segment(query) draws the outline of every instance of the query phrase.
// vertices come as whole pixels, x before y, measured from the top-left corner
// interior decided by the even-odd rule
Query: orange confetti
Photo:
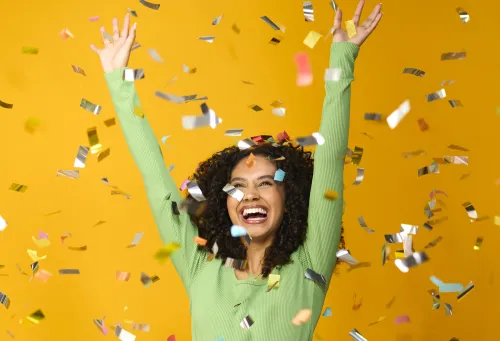
[[[60,33],[61,38],[64,40],[68,39],[69,37],[74,38],[74,35],[66,28],[64,28]]]
[[[207,244],[207,240],[204,239],[200,237],[196,236],[194,239],[194,242],[199,245],[201,246],[205,246]]]
[[[420,131],[424,132],[428,130],[429,128],[428,124],[427,124],[423,118],[422,118],[417,121],[420,129]]]
[[[325,197],[326,198],[330,200],[334,200],[338,198],[338,193],[332,190],[328,189],[328,191],[327,189],[324,195]]]
[[[246,161],[246,165],[249,167],[253,167],[255,164],[255,157],[253,153],[250,153],[250,154],[247,160]]]
[[[303,323],[307,322],[310,319],[312,311],[309,309],[304,309],[299,311],[292,321],[293,324],[299,326]]]
[[[116,274],[116,279],[120,281],[128,281],[131,275],[131,273],[127,272],[117,271]]]

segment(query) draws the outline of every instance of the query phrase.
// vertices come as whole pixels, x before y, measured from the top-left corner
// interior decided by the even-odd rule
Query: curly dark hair
[[[305,151],[302,146],[295,146],[288,142],[276,144],[271,138],[272,143],[262,143],[247,149],[240,150],[238,146],[232,146],[216,153],[200,164],[189,180],[196,180],[203,194],[207,200],[200,205],[190,194],[186,193],[188,203],[192,203],[197,209],[188,209],[192,223],[199,229],[199,236],[207,241],[206,245],[198,247],[202,250],[210,252],[217,241],[218,250],[216,257],[224,260],[229,257],[235,259],[246,259],[246,248],[240,239],[231,236],[229,227],[232,225],[227,208],[227,194],[222,189],[229,181],[233,168],[243,159],[247,157],[252,153],[256,156],[265,156],[279,168],[286,173],[284,180],[286,194],[285,201],[285,210],[281,225],[277,231],[272,244],[266,250],[262,266],[262,277],[267,277],[274,267],[279,267],[290,263],[290,258],[293,252],[305,241],[308,223],[308,210],[314,163],[313,154],[309,151]],[[345,248],[342,228],[340,247]]]

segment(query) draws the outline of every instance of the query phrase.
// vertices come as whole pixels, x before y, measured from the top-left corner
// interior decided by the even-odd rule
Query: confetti
[[[483,242],[484,237],[478,237],[474,246],[474,250],[480,250],[481,247]]]
[[[108,33],[104,31],[102,34],[104,39],[106,39],[110,42],[112,43],[114,41],[112,36]]]
[[[52,275],[53,274],[43,269],[39,269],[34,275],[34,278],[39,280],[45,283],[46,282],[47,282]]]
[[[163,264],[171,255],[174,252],[181,247],[180,244],[176,243],[168,243],[168,244],[161,248],[155,253],[154,258],[161,264]]]
[[[230,257],[227,257],[223,266],[240,270],[244,270],[247,268],[248,262],[247,260],[243,259],[234,259]]]
[[[254,322],[250,315],[248,315],[240,322],[240,326],[244,329],[248,329],[252,326]]]
[[[233,225],[231,228],[231,236],[234,237],[240,237],[248,235],[248,233],[246,229],[244,227],[236,225]]]
[[[385,264],[388,259],[390,254],[390,247],[386,244],[384,243],[382,250],[382,265],[386,265]]]
[[[263,17],[260,17],[263,21],[267,23],[269,26],[275,30],[280,30],[280,27],[275,24],[270,18],[266,16],[261,16]]]
[[[40,260],[46,259],[47,256],[46,255],[41,257],[39,256],[38,255],[36,250],[32,250],[28,249],[27,252],[31,259],[35,262],[39,261]]]
[[[222,119],[216,116],[216,114],[211,108],[208,115],[196,116],[182,116],[182,122],[183,128],[187,130],[209,126],[214,130],[218,124],[222,123]]]
[[[278,45],[281,41],[284,38],[280,37],[273,37],[269,42],[269,44],[276,45]]]
[[[427,101],[430,102],[439,99],[445,98],[446,96],[446,92],[444,88],[432,93],[427,95]]]
[[[152,48],[151,48],[147,50],[148,54],[151,56],[154,61],[159,62],[164,62],[164,61],[156,50]]]
[[[279,169],[277,170],[276,171],[274,176],[274,180],[277,181],[282,182],[284,179],[286,174],[283,170]]]
[[[423,167],[418,170],[418,177],[429,174],[439,174],[439,165],[435,162],[434,161],[431,165]]]
[[[298,137],[296,140],[297,143],[303,146],[308,146],[323,145],[325,141],[324,137],[318,132],[314,132],[311,136],[302,137]]]
[[[357,329],[353,329],[349,334],[352,338],[353,340],[358,341],[369,341],[361,335]]]
[[[200,36],[199,39],[200,40],[210,43],[214,43],[213,42],[215,38],[215,36]]]
[[[453,305],[446,303],[444,305],[446,315],[449,316],[451,316],[453,312],[452,311],[452,306]]]
[[[453,107],[463,107],[463,105],[460,100],[450,100],[448,101],[451,106],[451,107],[455,108]]]
[[[7,226],[7,223],[5,219],[1,216],[0,217],[0,232],[5,230]]]
[[[494,224],[498,226],[500,226],[500,216],[495,216],[494,219]],[[3,226],[2,221],[3,220],[0,215],[0,232],[2,229],[2,224]],[[6,222],[5,225],[6,227]]]
[[[443,238],[444,237],[440,236],[438,237],[432,241],[427,244],[424,248],[426,249],[434,247],[440,242],[441,242]]]
[[[9,309],[11,301],[10,301],[9,297],[1,292],[0,293],[0,303],[8,309]]]
[[[338,6],[335,2],[335,0],[331,0],[330,3],[330,5],[335,12],[338,10]]]
[[[196,181],[197,180],[192,180],[194,181],[190,181],[187,185],[187,188],[189,193],[193,198],[199,202],[207,200],[206,199],[201,190]]]
[[[362,299],[361,297],[358,304],[356,301],[356,299],[357,295],[355,293],[353,296],[353,301],[352,310],[354,311],[358,311],[362,305]]]
[[[43,248],[47,247],[51,245],[51,243],[48,238],[42,238],[38,240],[33,236],[32,237],[33,242],[38,246],[36,247]]]
[[[96,326],[101,332],[103,335],[107,335],[108,331],[108,330],[104,324],[104,319],[105,317],[101,318],[103,319],[93,319],[93,321]]]
[[[397,126],[404,117],[409,113],[410,109],[410,101],[406,100],[392,113],[388,116],[386,120],[390,128],[393,129],[397,127]]]
[[[218,25],[222,19],[223,17],[223,15],[221,15],[217,17],[212,20],[212,25]]]
[[[460,17],[460,18],[464,24],[470,21],[470,17],[468,13],[462,8],[458,7],[456,10]]]
[[[445,80],[441,82],[440,85],[442,87],[446,85],[450,85],[454,84],[455,80]]]
[[[338,198],[338,193],[334,191],[329,189],[330,190],[325,191],[325,195],[324,193],[325,198],[329,199],[330,200],[334,200]]]
[[[272,112],[274,115],[282,117],[285,116],[286,112],[286,109],[284,108],[274,108],[273,107]]]
[[[419,119],[418,118],[417,122],[419,126],[420,131],[423,132],[427,131],[429,128],[428,124],[427,124],[423,118]]]
[[[350,265],[355,265],[359,264],[359,262],[351,256],[349,251],[344,249],[340,249],[342,250],[337,251],[336,256],[338,258],[342,261],[343,261],[349,264]]]
[[[102,147],[102,144],[99,143],[99,138],[97,134],[97,127],[92,127],[87,129],[87,134],[90,146],[90,150],[92,154],[98,153]]]
[[[60,275],[76,275],[80,274],[80,273],[79,269],[60,269],[59,272]]]
[[[122,341],[134,341],[136,338],[136,336],[129,332],[125,330],[120,326],[117,326],[115,330],[115,336],[116,336]],[[142,4],[143,3],[148,3],[144,0],[140,0]]]
[[[263,110],[259,105],[251,104],[253,105],[249,105],[248,107],[253,110],[257,112],[257,111],[261,111]]]
[[[326,284],[326,280],[323,275],[317,273],[311,269],[307,268],[305,273],[304,275],[307,279],[311,280],[319,285],[320,285],[320,287],[324,288]]]
[[[330,307],[326,307],[325,310],[322,315],[324,317],[328,317],[332,316],[332,312]]]
[[[410,319],[409,316],[403,315],[399,316],[398,315],[395,319],[394,324],[397,325],[405,323],[410,323]]]
[[[324,80],[327,81],[339,81],[341,78],[342,69],[338,68],[329,68],[325,70]]]
[[[56,176],[64,177],[68,178],[77,179],[79,178],[79,170],[57,170],[56,172]]]
[[[183,72],[192,74],[196,73],[197,69],[195,66],[195,68],[191,68],[184,64],[182,65],[183,71]]]
[[[403,157],[408,158],[415,156],[425,155],[425,151],[420,149],[412,152],[405,152],[401,155],[403,155]]]
[[[160,8],[160,4],[157,4],[153,3],[143,0],[139,0],[140,3],[149,8],[154,10],[158,10]],[[124,339],[123,341],[125,341]],[[134,338],[135,340],[135,337]]]
[[[81,107],[95,115],[99,115],[102,107],[98,105],[94,104],[89,101],[85,100],[87,99],[82,99],[80,104],[80,108]]]
[[[305,53],[299,53],[295,55],[295,61],[297,68],[297,75],[296,84],[301,87],[308,86],[312,84],[313,79],[313,75],[311,65],[309,60],[309,56]]]
[[[314,31],[310,31],[304,40],[303,43],[307,46],[312,49],[317,43],[322,36],[320,33]]]
[[[137,42],[136,42],[132,45],[131,50],[132,51],[136,49],[141,47],[141,44]]]
[[[61,38],[64,40],[68,39],[69,37],[74,38],[74,35],[66,28],[65,28],[59,33]]]
[[[85,251],[87,250],[87,246],[85,244],[84,246],[72,247],[74,246],[69,246],[68,249],[74,251]]]
[[[84,70],[78,66],[72,65],[71,65],[74,72],[77,73],[82,74],[80,75],[86,76],[86,74]]]
[[[361,227],[365,230],[370,233],[373,233],[374,231],[374,230],[369,228],[366,224],[365,220],[364,220],[363,216],[359,216],[361,217],[358,217],[358,221]]]
[[[441,59],[442,61],[455,60],[462,60],[466,58],[466,53],[465,51],[463,52],[450,52],[444,53],[441,55]]]
[[[99,16],[92,16],[91,18],[90,16],[88,20],[91,22],[98,21],[100,19]]]
[[[365,113],[364,116],[364,120],[381,121],[382,119],[382,115],[378,113]]]
[[[145,76],[144,69],[130,69],[126,68],[128,69],[124,69],[123,76],[123,80],[130,82],[131,82],[145,78]]]
[[[380,317],[375,321],[370,323],[368,326],[371,326],[379,323],[383,321],[384,319],[385,321],[386,316],[382,316]]]
[[[396,259],[394,263],[398,268],[401,272],[405,273],[408,272],[411,267],[425,263],[429,259],[425,252],[416,252],[411,255],[403,259]]]
[[[407,74],[411,74],[420,77],[424,77],[425,73],[426,72],[419,69],[413,68],[405,68],[403,71],[403,73]]]
[[[2,101],[0,101],[0,107],[2,107],[7,109],[11,109],[13,108],[13,104],[6,103]]]
[[[305,21],[310,22],[314,22],[314,11],[312,3],[312,1],[304,1],[303,4],[303,12],[305,20]]]
[[[350,39],[356,35],[357,33],[356,25],[354,24],[353,20],[349,20],[345,22],[346,29],[348,36],[349,40]]]
[[[131,275],[131,273],[129,272],[116,271],[116,279],[119,281],[128,281]]]
[[[470,202],[466,202],[461,205],[465,208],[465,209],[470,219],[470,221],[471,223],[477,220],[478,219],[478,215],[477,212],[474,207]]]
[[[197,244],[201,246],[205,246],[207,244],[207,240],[202,238],[198,236],[196,236],[193,241]]]
[[[152,284],[158,281],[159,279],[159,277],[155,275],[152,277],[150,277],[144,273],[141,273],[141,279],[140,277],[141,284],[142,282],[145,287],[149,287]]]
[[[457,300],[459,301],[464,297],[472,290],[473,290],[475,286],[474,285],[472,281],[457,295]]]
[[[9,188],[9,190],[12,190],[17,192],[24,193],[27,189],[28,187],[25,185],[14,183],[13,182]]]
[[[244,193],[240,190],[228,183],[224,186],[223,191],[227,193],[229,195],[240,202],[244,197]]]
[[[352,184],[356,186],[361,184],[363,182],[364,178],[364,168],[357,168],[357,173],[355,182]]]
[[[39,53],[39,49],[35,47],[34,47],[24,46],[26,47],[22,47],[22,53],[24,54],[28,54],[35,55]]]
[[[105,119],[104,123],[106,126],[107,127],[114,126],[116,124],[116,120],[115,118],[111,118],[106,120]]]
[[[30,322],[34,324],[37,324],[45,318],[45,316],[41,310],[38,310],[26,317],[26,319]]]
[[[137,246],[139,243],[141,239],[144,234],[144,232],[139,232],[141,233],[136,233],[131,244],[127,246],[127,248],[131,248]]]
[[[312,312],[310,309],[303,309],[298,312],[296,316],[292,319],[292,323],[295,325],[299,326],[304,323],[308,321],[310,319]]]

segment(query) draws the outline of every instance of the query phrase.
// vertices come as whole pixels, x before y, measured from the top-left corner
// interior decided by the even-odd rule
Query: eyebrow
[[[264,175],[257,178],[257,180],[268,179],[274,180],[274,177],[270,175]],[[235,177],[230,180],[230,182],[239,181],[246,182],[247,180],[247,179],[239,177]]]

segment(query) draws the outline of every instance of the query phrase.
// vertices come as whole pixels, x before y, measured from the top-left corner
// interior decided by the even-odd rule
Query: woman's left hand
[[[353,17],[352,20],[356,29],[356,34],[349,39],[347,31],[342,29],[342,11],[338,8],[334,21],[333,42],[350,42],[355,44],[361,46],[377,26],[382,17],[381,8],[382,10],[382,4],[376,5],[369,17],[359,26],[360,17],[364,6],[364,0],[360,0]]]

